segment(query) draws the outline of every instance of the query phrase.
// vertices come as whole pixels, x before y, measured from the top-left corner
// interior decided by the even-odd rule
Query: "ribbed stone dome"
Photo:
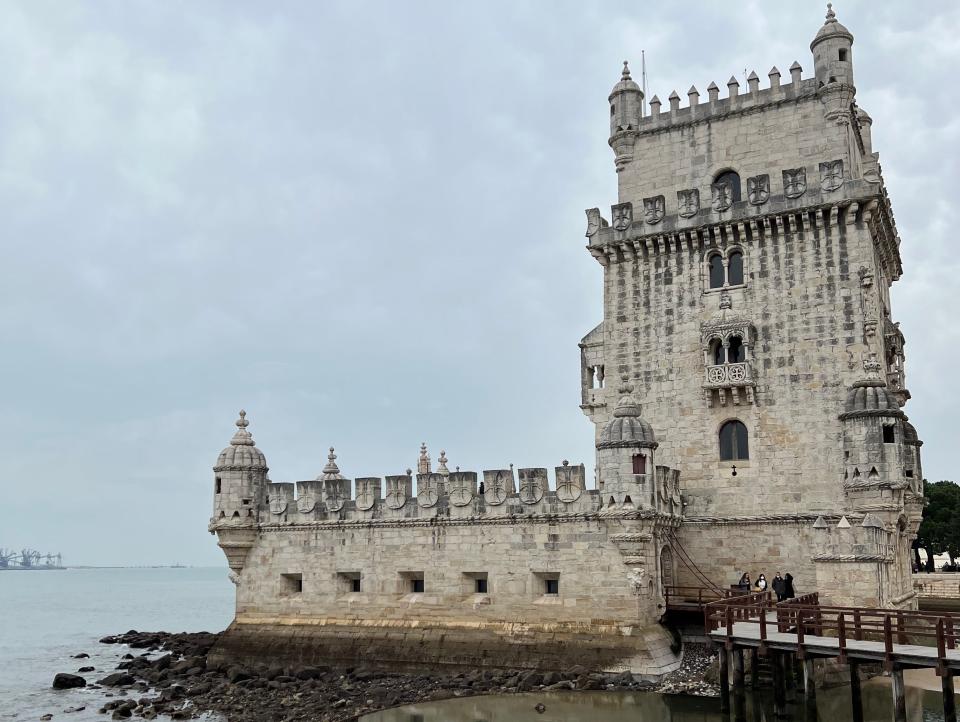
[[[245,417],[247,412],[240,410],[240,417],[236,423],[238,429],[228,446],[220,453],[214,470],[218,471],[230,468],[238,468],[267,471],[267,464],[264,454],[255,445],[251,434],[246,428],[249,424]]]
[[[828,10],[825,23],[820,29],[812,42],[810,46],[811,52],[815,46],[827,39],[838,36],[846,38],[852,44],[854,39],[852,34],[846,27],[836,20],[836,17],[831,5],[828,3]]]
[[[604,427],[596,448],[635,447],[657,448],[658,444],[653,430],[650,424],[640,416],[640,406],[628,395],[623,395],[613,413],[614,418]]]
[[[922,443],[919,439],[915,427],[909,422],[905,420],[903,424],[904,434],[904,442],[908,444],[917,445],[921,445]]]
[[[843,412],[840,418],[846,418],[858,416],[889,416],[902,417],[903,413],[900,409],[900,405],[896,397],[887,387],[886,383],[880,380],[869,379],[854,383],[848,391]]]

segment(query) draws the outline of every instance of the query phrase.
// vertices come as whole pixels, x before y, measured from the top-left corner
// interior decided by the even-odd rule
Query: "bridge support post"
[[[792,652],[785,652],[782,656],[782,660],[784,667],[784,674],[786,697],[788,702],[795,702],[796,693],[796,680],[794,658]]]
[[[905,689],[902,667],[895,666],[891,674],[894,709],[894,722],[907,722],[906,710]]]
[[[745,674],[744,669],[744,651],[741,647],[733,650],[733,683],[734,705],[734,717],[737,722],[741,721],[746,722]]]
[[[859,664],[854,661],[850,661],[849,666],[851,689],[852,713],[852,722],[864,722],[861,687],[859,669]]]
[[[755,691],[759,686],[759,653],[757,648],[751,648],[751,686]]]
[[[721,712],[730,712],[729,696],[730,692],[729,687],[729,652],[725,645],[722,645],[719,650],[719,670],[720,694],[720,706]]]
[[[808,704],[816,705],[816,691],[814,673],[814,658],[808,657],[802,661],[803,675],[803,683],[804,695]]]
[[[785,668],[784,654],[780,652],[775,652],[771,657],[771,665],[773,674],[774,692],[774,710],[776,718],[787,718]]]
[[[945,722],[957,722],[956,706],[953,677],[953,672],[947,669],[941,678],[942,682],[944,717]]]

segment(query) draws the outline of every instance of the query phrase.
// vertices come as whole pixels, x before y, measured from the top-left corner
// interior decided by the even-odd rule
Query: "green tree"
[[[960,486],[950,481],[943,481],[931,483],[924,480],[924,489],[926,503],[914,548],[916,562],[919,568],[919,555],[916,550],[925,549],[927,556],[926,571],[934,571],[933,555],[946,553],[953,565],[955,557],[960,556]]]

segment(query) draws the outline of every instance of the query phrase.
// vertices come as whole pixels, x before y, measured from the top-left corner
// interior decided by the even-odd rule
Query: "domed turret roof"
[[[624,65],[620,81],[613,88],[610,95],[612,96],[625,91],[642,92],[640,87],[636,82],[632,80],[628,65],[628,61],[625,60],[623,64]]]
[[[658,446],[653,429],[649,423],[640,416],[641,410],[639,405],[630,395],[631,387],[625,386],[620,390],[624,393],[613,412],[613,419],[604,427],[596,448],[639,447],[654,448]]]
[[[854,383],[849,389],[841,418],[849,418],[859,416],[886,416],[903,417],[903,413],[900,409],[900,405],[896,397],[887,387],[886,383],[878,379],[868,379]]]
[[[854,39],[852,33],[843,25],[837,21],[836,16],[832,8],[832,4],[828,3],[827,7],[828,9],[825,22],[816,35],[810,46],[811,51],[820,43],[829,38],[836,37],[844,37],[852,44]]]
[[[214,471],[229,469],[246,469],[268,471],[265,455],[256,447],[251,434],[247,429],[250,423],[246,419],[246,412],[242,409],[239,413],[240,418],[236,422],[237,430],[228,446],[220,453]]]
[[[905,443],[920,446],[923,442],[919,440],[917,432],[914,426],[908,421],[904,420],[904,439]]]

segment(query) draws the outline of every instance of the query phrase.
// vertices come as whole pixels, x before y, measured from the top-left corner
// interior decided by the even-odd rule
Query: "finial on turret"
[[[447,458],[444,450],[441,450],[440,454],[438,458],[438,473],[439,473],[445,476],[449,476],[449,470],[447,466],[448,459]]]
[[[627,80],[631,79],[631,76],[627,60],[623,60],[623,64],[622,79]]]
[[[239,412],[239,417],[235,423],[237,429],[230,443],[235,446],[246,445],[253,446],[254,442],[252,438],[252,434],[246,430],[250,423],[246,418],[246,412],[242,408]]]
[[[424,474],[431,473],[431,460],[428,454],[426,443],[422,442],[417,466],[418,474]]]
[[[321,476],[317,478],[324,480],[337,480],[342,478],[339,468],[335,461],[337,457],[333,446],[329,448],[328,460],[322,471]]]
[[[828,2],[827,7],[826,19],[825,24],[830,23],[837,22],[835,13],[833,9],[832,3]]]

